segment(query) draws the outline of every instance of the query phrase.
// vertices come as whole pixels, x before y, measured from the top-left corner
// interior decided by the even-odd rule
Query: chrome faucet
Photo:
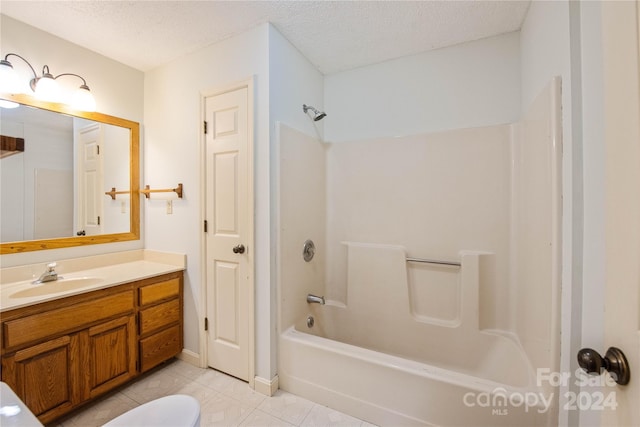
[[[41,274],[41,275],[38,279],[31,283],[35,284],[38,284],[46,282],[54,281],[58,280],[58,275],[55,269],[57,265],[57,263],[53,262],[48,264],[47,265],[47,270]]]
[[[315,303],[323,305],[325,304],[325,300],[323,296],[318,296],[310,294],[308,294],[306,299],[307,303]]]

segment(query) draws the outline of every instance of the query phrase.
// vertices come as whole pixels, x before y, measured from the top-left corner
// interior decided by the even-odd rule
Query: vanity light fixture
[[[95,111],[96,107],[96,102],[88,87],[84,78],[77,74],[71,73],[63,73],[56,76],[50,73],[48,65],[44,65],[41,76],[38,76],[34,68],[26,59],[19,55],[14,53],[8,53],[0,63],[0,92],[15,94],[23,92],[19,78],[8,58],[14,56],[21,59],[28,65],[32,72],[34,77],[29,81],[29,85],[35,96],[42,101],[62,103],[64,96],[61,89],[56,80],[63,76],[74,76],[82,79],[82,85],[75,91],[68,104],[74,109],[86,111]],[[0,106],[7,108],[12,108],[17,107],[17,104],[10,101],[1,101]]]

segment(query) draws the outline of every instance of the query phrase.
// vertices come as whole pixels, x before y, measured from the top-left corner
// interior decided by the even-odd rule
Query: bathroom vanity
[[[2,287],[1,340],[1,378],[10,386],[42,423],[47,424],[86,402],[129,381],[144,372],[179,354],[183,347],[183,270],[179,267],[141,260],[71,274],[67,282],[81,288],[52,295],[46,294],[47,286],[56,286],[56,281],[39,285],[21,284]],[[20,304],[15,308],[5,309],[14,295],[14,300],[45,300],[40,302]]]

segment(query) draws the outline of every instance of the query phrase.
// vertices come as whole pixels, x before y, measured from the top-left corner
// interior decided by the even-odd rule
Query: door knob
[[[232,248],[234,253],[239,254],[237,253],[242,254],[245,252],[245,248],[244,245],[240,244]]]
[[[630,377],[630,371],[628,362],[623,352],[619,349],[615,347],[610,347],[603,358],[597,351],[589,348],[584,348],[579,351],[577,357],[579,366],[588,373],[599,375],[602,373],[602,369],[609,371],[616,382],[621,385],[625,385],[629,383]]]

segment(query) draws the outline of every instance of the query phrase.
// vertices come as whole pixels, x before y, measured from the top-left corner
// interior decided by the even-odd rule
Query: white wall
[[[3,57],[8,53],[15,53],[24,57],[39,71],[46,64],[54,74],[70,72],[79,74],[85,78],[97,102],[97,111],[139,122],[143,119],[143,73],[91,51],[15,20],[4,15],[0,15],[1,35],[1,52]],[[104,253],[143,248],[143,240],[87,246],[80,248],[59,249],[1,256],[1,263],[3,267],[65,259]],[[30,69],[19,59],[12,57],[10,59],[16,71],[28,75]],[[64,83],[68,85],[75,85],[79,80],[68,77]],[[60,78],[61,84],[66,78]]]
[[[272,335],[269,320],[270,307],[269,176],[269,130],[268,25],[265,24],[234,37],[200,50],[146,73],[145,78],[145,107],[144,183],[156,188],[172,188],[179,183],[184,184],[184,198],[173,202],[173,215],[166,214],[166,201],[155,199],[145,201],[146,248],[157,250],[185,253],[188,261],[185,277],[185,311],[184,348],[196,354],[200,353],[199,331],[203,324],[204,313],[199,313],[202,301],[200,292],[203,275],[202,255],[204,190],[201,185],[201,175],[204,171],[201,155],[203,110],[201,104],[203,94],[244,79],[254,78],[254,105],[255,205],[256,227],[255,241],[256,279],[256,336],[263,337]],[[266,343],[259,340],[256,346],[256,375],[269,378],[269,360],[270,348],[268,338]]]
[[[325,105],[328,116],[325,120],[325,141],[332,142],[409,135],[428,132],[517,122],[520,116],[520,52],[519,31],[406,57],[352,70],[325,76]]]
[[[322,139],[325,120],[315,122],[301,110],[303,104],[312,105],[322,111],[324,104],[324,76],[285,38],[273,27],[269,25],[269,113],[271,181],[271,280],[270,311],[268,315],[259,313],[259,318],[265,325],[268,318],[271,326],[268,334],[257,335],[257,346],[265,346],[268,342],[271,347],[269,363],[271,379],[277,373],[277,341],[276,330],[278,309],[277,292],[277,247],[280,234],[278,227],[279,216],[277,204],[279,187],[277,181],[279,166],[279,152],[278,123],[284,123],[293,128]]]
[[[269,91],[270,95],[269,106],[271,141],[275,143],[275,132],[277,122],[286,123],[288,126],[323,140],[324,125],[327,119],[316,122],[302,112],[302,104],[312,105],[320,110],[324,109],[324,76],[281,34],[274,27],[270,25],[269,36]]]

